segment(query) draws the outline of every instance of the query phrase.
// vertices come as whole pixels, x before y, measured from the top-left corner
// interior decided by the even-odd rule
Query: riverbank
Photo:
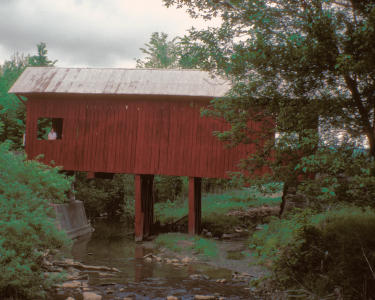
[[[220,268],[198,261],[186,260],[182,263],[177,263],[177,259],[170,256],[159,261],[150,257],[160,257],[161,253],[141,245],[131,244],[130,240],[122,253],[116,251],[104,256],[102,251],[98,251],[98,241],[93,244],[89,244],[88,251],[94,251],[95,247],[98,252],[88,252],[80,259],[86,263],[75,264],[67,269],[70,279],[57,289],[52,299],[65,299],[71,297],[77,300],[83,299],[83,292],[91,292],[101,296],[101,299],[122,299],[126,298],[135,299],[165,299],[169,296],[174,296],[180,299],[192,299],[197,295],[209,295],[217,298],[232,299],[248,299],[249,292],[247,283],[239,278],[234,278],[232,271],[224,268]],[[111,242],[110,247],[113,249],[115,245]],[[107,270],[101,268],[100,266],[106,266]]]
[[[268,197],[261,195],[249,199],[249,191],[233,191],[223,195],[206,195],[202,204],[202,235],[193,237],[180,233],[159,234],[140,244],[134,243],[133,228],[121,227],[119,223],[111,224],[102,219],[94,222],[95,231],[90,238],[75,243],[65,269],[69,279],[52,294],[55,300],[76,299],[168,299],[194,299],[198,295],[205,296],[209,299],[256,299],[250,288],[249,282],[268,274],[267,268],[256,265],[247,241],[249,236],[259,223],[266,222],[269,217],[278,213],[279,195]],[[174,203],[161,203],[155,205],[156,219],[163,230],[185,230],[183,214],[188,211],[186,200]]]
[[[255,228],[257,224],[267,223],[271,215],[278,216],[281,199],[281,193],[269,194],[270,195],[261,194],[250,188],[243,188],[235,190],[229,190],[219,194],[212,193],[203,195],[202,202],[202,226],[203,230],[202,234],[208,237],[213,237],[222,238],[222,234],[229,234],[236,233],[236,229],[241,230],[251,230]],[[188,210],[188,203],[187,198],[182,197],[173,202],[155,203],[155,220],[158,232],[187,232]]]
[[[218,254],[216,258],[194,253],[193,248],[190,253],[184,252],[175,252],[165,247],[161,247],[154,241],[150,241],[140,244],[135,243],[132,236],[128,234],[131,230],[119,232],[119,227],[97,222],[95,225],[96,229],[91,238],[77,243],[73,246],[71,259],[59,264],[60,270],[68,273],[68,280],[51,294],[51,299],[64,300],[70,297],[75,300],[90,299],[87,295],[97,295],[101,297],[96,299],[165,299],[169,296],[173,296],[179,299],[193,299],[197,295],[211,296],[217,299],[250,299],[249,281],[263,274],[265,270],[249,266],[253,260],[248,250],[245,237],[232,240],[213,240],[218,247]],[[185,249],[190,248],[185,245]]]

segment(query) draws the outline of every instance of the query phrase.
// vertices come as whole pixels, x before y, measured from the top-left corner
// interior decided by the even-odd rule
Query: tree
[[[176,40],[177,38],[168,41],[168,34],[164,33],[154,32],[151,36],[149,43],[145,43],[145,48],[139,48],[143,53],[147,55],[144,60],[140,59],[136,60],[137,64],[137,68],[178,68],[178,61]]]
[[[0,130],[0,141],[11,140],[13,143],[13,147],[18,148],[22,145],[22,136],[25,130],[25,106],[15,94],[8,94],[8,91],[27,66],[53,66],[57,61],[50,61],[47,56],[48,51],[47,51],[45,43],[41,42],[37,47],[38,54],[33,56],[28,55],[26,56],[16,53],[9,61],[5,61],[1,67],[0,78],[0,120],[2,123],[2,130]]]
[[[25,111],[24,106],[18,98],[13,94],[8,94],[8,91],[16,80],[27,66],[29,57],[16,54],[9,61],[5,61],[2,67],[2,71],[0,74],[0,120],[3,124],[2,129],[0,132],[0,141],[11,140],[16,148],[20,147],[22,142],[22,135],[25,129]]]
[[[349,183],[337,178],[357,175],[371,183],[369,189],[373,194],[374,188],[375,128],[375,11],[375,1],[335,0],[227,0],[223,1],[189,0],[163,0],[166,5],[185,6],[193,17],[203,17],[207,19],[218,16],[223,20],[220,26],[199,31],[192,29],[184,40],[199,54],[201,67],[228,78],[234,83],[228,97],[212,101],[211,115],[223,117],[232,125],[229,131],[218,134],[219,138],[230,141],[234,144],[247,142],[256,135],[247,125],[249,119],[275,120],[279,136],[276,143],[270,142],[259,146],[258,153],[243,161],[242,167],[252,174],[254,169],[264,166],[271,168],[271,174],[262,180],[284,181],[284,196],[297,187],[289,188],[296,184],[304,189],[311,176],[305,176],[310,172],[328,172],[330,166],[323,162],[329,158],[338,165],[334,172],[330,172],[327,180],[320,179],[321,187],[315,186],[317,195],[337,196],[337,190]],[[353,170],[354,174],[347,174],[345,161],[348,156],[340,151],[332,151],[333,147],[354,150],[364,137],[370,148],[360,167]],[[327,133],[332,138],[332,132],[340,132],[345,139],[321,139]],[[372,170],[370,174],[361,172],[363,168]],[[352,150],[349,157],[356,158]]]
[[[144,59],[137,59],[137,68],[161,68],[166,69],[171,68],[194,69],[199,68],[199,56],[197,55],[196,48],[192,47],[184,38],[176,37],[168,41],[168,35],[165,33],[153,32],[149,42],[145,44],[145,48],[139,48],[143,53],[147,55]]]
[[[49,60],[47,56],[48,52],[47,48],[46,50],[46,45],[44,42],[40,42],[42,43],[37,44],[37,55],[31,56],[29,57],[28,62],[30,66],[53,66],[56,64],[57,60],[53,61]]]

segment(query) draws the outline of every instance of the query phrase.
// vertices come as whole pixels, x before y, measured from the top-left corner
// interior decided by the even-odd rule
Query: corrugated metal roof
[[[90,94],[106,94],[165,95],[217,97],[224,96],[231,86],[228,81],[218,78],[212,79],[209,73],[197,70],[146,69],[125,69],[103,68],[67,68],[45,67],[27,67],[9,91],[9,93],[23,94],[34,93],[67,93]]]

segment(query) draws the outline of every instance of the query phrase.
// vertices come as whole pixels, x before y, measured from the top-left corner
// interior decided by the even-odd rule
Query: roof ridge
[[[193,69],[175,68],[171,69],[165,68],[126,68],[106,67],[69,67],[49,66],[29,66],[26,68],[42,68],[61,69],[85,69],[89,70],[98,69],[103,70],[107,69],[112,70],[148,70],[167,71],[198,71],[207,73],[211,73],[210,72],[205,70],[199,69]]]

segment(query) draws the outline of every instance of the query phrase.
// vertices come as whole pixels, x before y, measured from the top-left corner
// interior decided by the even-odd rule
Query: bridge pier
[[[135,241],[142,241],[143,239],[151,234],[153,222],[153,183],[154,175],[135,175]]]
[[[189,177],[189,201],[188,224],[188,233],[192,235],[199,234],[201,229],[201,178],[197,177]]]

